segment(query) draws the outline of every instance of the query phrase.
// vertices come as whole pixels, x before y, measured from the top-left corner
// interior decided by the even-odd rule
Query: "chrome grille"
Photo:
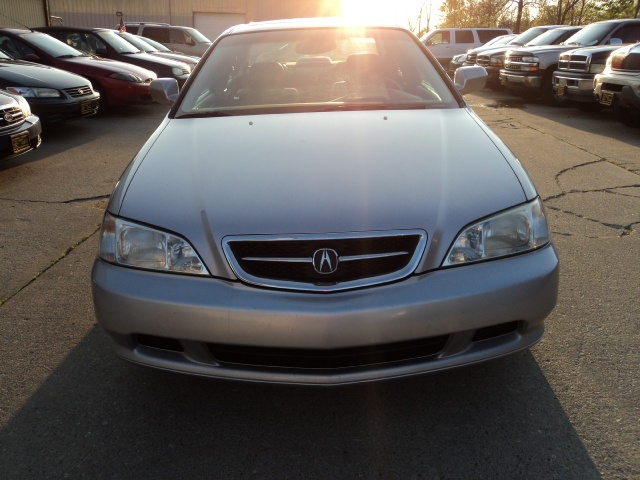
[[[86,85],[82,86],[63,89],[67,94],[73,98],[77,98],[90,95],[92,94],[92,90],[90,86]]]
[[[483,66],[489,66],[490,61],[490,57],[487,55],[478,55],[477,57],[476,64]]]
[[[467,57],[466,61],[470,63],[476,63],[477,58],[477,54],[475,53],[471,54],[468,54]]]
[[[410,275],[415,269],[425,249],[427,236],[423,230],[342,234],[279,236],[258,236],[228,237],[223,240],[224,252],[236,275],[245,282],[266,287],[323,292],[335,291],[368,286],[400,279]],[[319,258],[326,253],[326,263]]]
[[[558,70],[572,70],[577,71],[584,72],[588,71],[588,57],[584,55],[561,55],[558,65]]]
[[[11,108],[0,109],[0,128],[7,128],[19,124],[24,121],[24,116],[23,112],[20,108],[16,107],[9,107]]]

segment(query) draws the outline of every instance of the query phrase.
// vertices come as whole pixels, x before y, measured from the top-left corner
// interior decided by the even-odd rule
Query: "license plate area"
[[[82,115],[93,113],[93,108],[92,101],[88,100],[90,101],[85,101],[81,102],[80,107],[80,111]]]
[[[559,96],[563,96],[565,92],[565,85],[560,85],[557,87],[556,94]]]
[[[29,133],[26,131],[19,133],[11,136],[12,149],[14,154],[18,154],[23,153],[31,149],[29,138]]]
[[[614,92],[602,92],[600,102],[600,104],[604,105],[609,106],[613,103],[614,96]]]

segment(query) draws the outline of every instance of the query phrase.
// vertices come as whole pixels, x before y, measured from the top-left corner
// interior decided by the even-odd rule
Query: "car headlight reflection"
[[[176,67],[172,67],[172,71],[173,75],[179,77],[185,74],[185,71],[181,68]]]
[[[121,265],[168,272],[204,275],[208,275],[208,271],[194,249],[186,240],[168,233],[106,214],[104,218],[100,234],[99,256],[105,261]]]
[[[550,240],[549,232],[545,214],[541,200],[538,198],[532,202],[500,213],[466,228],[460,233],[447,255],[442,266],[451,266],[487,260],[530,251],[546,245]]]

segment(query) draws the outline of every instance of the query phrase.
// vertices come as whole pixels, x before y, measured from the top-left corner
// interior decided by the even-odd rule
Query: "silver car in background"
[[[543,321],[556,305],[559,261],[551,241],[542,203],[527,173],[511,152],[468,107],[460,94],[484,87],[486,74],[480,66],[459,68],[453,82],[417,38],[404,29],[387,26],[346,24],[332,18],[254,23],[231,28],[216,41],[180,94],[174,79],[160,79],[151,84],[155,100],[173,104],[169,114],[126,169],[112,195],[104,219],[92,279],[96,316],[121,358],[140,364],[183,373],[238,380],[301,384],[334,385],[402,377],[477,363],[528,348],[543,336]]]

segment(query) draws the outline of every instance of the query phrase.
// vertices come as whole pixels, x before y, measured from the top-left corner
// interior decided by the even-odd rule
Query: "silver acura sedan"
[[[166,118],[129,165],[117,185],[105,213],[92,281],[96,318],[112,339],[117,355],[137,364],[195,375],[250,381],[330,385],[396,378],[472,364],[529,348],[543,336],[543,321],[556,305],[559,261],[551,241],[542,203],[524,167],[465,103],[461,94],[483,87],[486,75],[482,67],[459,68],[453,83],[415,36],[400,27],[346,24],[332,18],[255,23],[229,28],[211,47],[180,93],[174,79],[157,79],[151,86],[156,101],[173,104]]]

